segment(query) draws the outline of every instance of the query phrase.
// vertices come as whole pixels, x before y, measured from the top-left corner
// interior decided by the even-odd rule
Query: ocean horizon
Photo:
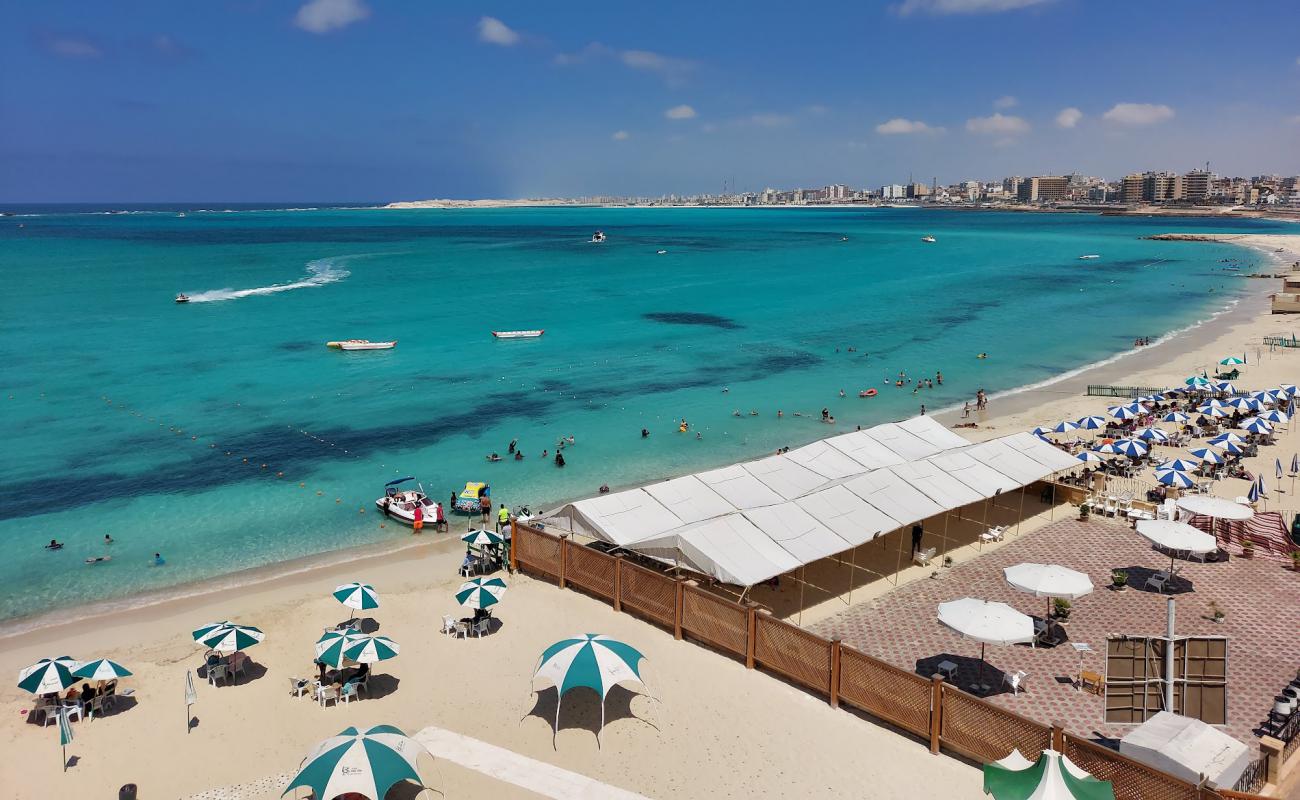
[[[960,404],[981,389],[995,396],[1128,352],[1138,337],[1158,338],[1210,317],[1252,289],[1239,277],[1267,258],[1230,244],[1146,240],[1160,232],[1276,232],[1288,225],[1260,220],[847,208],[537,208],[396,210],[304,204],[257,210],[192,204],[0,207],[6,291],[0,298],[4,454],[0,456],[0,538],[11,555],[0,566],[0,621],[116,599],[325,552],[409,539],[409,530],[374,513],[385,482],[411,475],[437,500],[473,481],[490,481],[494,500],[533,507],[758,456],[847,430]],[[399,342],[393,351],[338,352],[324,342],[355,337]],[[492,330],[546,329],[539,339],[494,340]],[[899,373],[944,382],[917,391],[893,385]],[[527,458],[488,463],[515,439]],[[561,437],[570,437],[563,469],[550,460]],[[601,245],[588,241],[597,228],[609,236]]]

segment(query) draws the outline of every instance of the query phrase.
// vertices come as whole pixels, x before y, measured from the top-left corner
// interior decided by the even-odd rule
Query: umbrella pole
[[[553,731],[553,749],[557,749],[556,745],[558,734],[558,722],[560,711],[560,706],[562,702],[562,692],[560,692],[560,687],[557,686],[557,706]]]

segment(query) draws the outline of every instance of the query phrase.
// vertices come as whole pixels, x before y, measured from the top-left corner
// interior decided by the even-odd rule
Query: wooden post
[[[839,702],[839,690],[841,670],[841,638],[835,638],[831,640],[830,663],[829,690],[830,704],[832,708],[838,708]]]
[[[942,703],[942,689],[944,681],[944,675],[936,673],[931,676],[932,686],[930,731],[930,750],[932,754],[939,754],[940,750]]]
[[[1015,530],[1015,535],[1019,534],[1021,524],[1023,520],[1023,511],[1025,495],[1027,485],[1021,488],[1020,508],[1019,509],[1017,522]]]
[[[750,602],[748,610],[747,623],[746,669],[755,669],[756,635],[756,620],[757,608],[756,604]]]
[[[561,589],[566,588],[566,577],[568,556],[569,538],[569,534],[561,534],[560,539],[560,563],[559,586]]]
[[[510,522],[511,526],[511,540],[509,549],[510,555],[510,569],[512,574],[518,571],[517,550],[519,531],[516,519],[512,517]]]
[[[614,567],[613,590],[613,607],[616,612],[622,612],[621,594],[622,582],[622,568],[624,557],[623,553],[615,556]]]
[[[675,587],[674,639],[678,640],[682,640],[682,626],[684,586],[685,580],[683,577],[679,576],[674,579]]]
[[[1054,720],[1051,724],[1051,748],[1059,753],[1064,754],[1064,726],[1062,722]]]

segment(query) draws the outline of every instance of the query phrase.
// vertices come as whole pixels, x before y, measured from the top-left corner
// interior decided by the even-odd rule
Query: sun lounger
[[[926,549],[917,551],[912,558],[914,563],[920,566],[928,566],[931,560],[937,552],[936,548],[931,547]]]
[[[991,543],[995,541],[1003,541],[1005,530],[1005,526],[994,526],[979,535],[979,540],[981,548],[984,543]]]

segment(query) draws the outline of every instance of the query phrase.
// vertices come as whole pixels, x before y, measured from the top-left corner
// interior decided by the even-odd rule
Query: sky
[[[118,3],[8,1],[0,34],[0,202],[387,201],[399,199],[679,194],[826,185],[866,187],[939,177],[939,182],[1075,172],[1112,178],[1137,170],[1210,168],[1227,175],[1300,174],[1300,4],[1293,0],[1144,2],[1100,0],[852,0],[794,4],[765,0],[693,2],[453,2],[449,0],[128,0]]]

